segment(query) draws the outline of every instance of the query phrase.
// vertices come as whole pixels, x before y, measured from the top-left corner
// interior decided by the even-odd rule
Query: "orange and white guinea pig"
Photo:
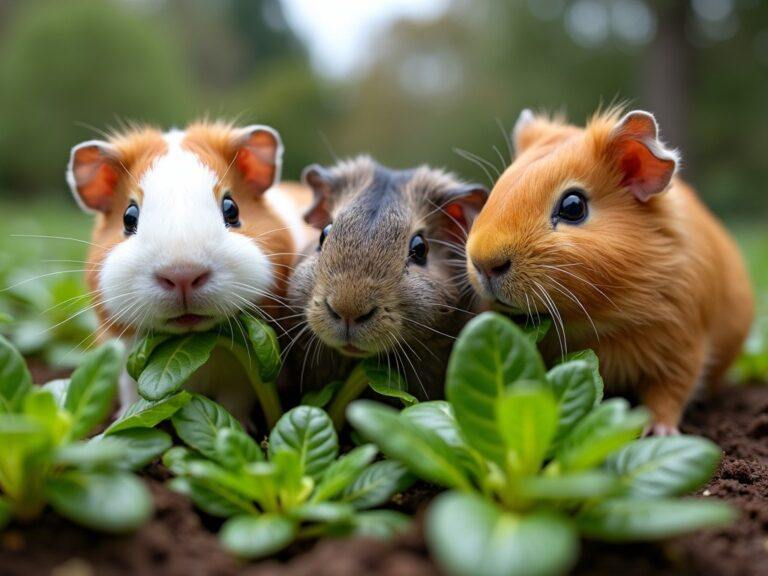
[[[184,129],[164,133],[152,127],[136,126],[102,141],[92,140],[73,147],[66,178],[81,207],[96,214],[86,278],[93,295],[100,324],[100,335],[132,335],[148,331],[177,333],[207,329],[245,308],[273,305],[284,293],[286,280],[297,251],[311,239],[300,216],[311,203],[311,192],[298,185],[278,186],[283,148],[278,132],[266,126],[235,127],[223,122],[196,122]],[[122,382],[121,400],[123,407],[136,398],[135,383]]]
[[[517,157],[498,180],[467,241],[468,272],[479,293],[514,314],[531,315],[549,313],[556,327],[543,343],[544,354],[555,360],[565,351],[593,348],[600,358],[601,371],[608,387],[634,389],[653,415],[651,434],[677,434],[680,417],[698,382],[717,383],[738,354],[753,321],[753,297],[746,268],[735,242],[697,197],[693,189],[675,175],[680,163],[678,153],[661,143],[657,122],[649,112],[611,110],[595,115],[584,128],[523,111],[512,134]]]

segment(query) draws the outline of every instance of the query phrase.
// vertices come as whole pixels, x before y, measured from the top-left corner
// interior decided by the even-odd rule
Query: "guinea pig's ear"
[[[667,148],[659,139],[659,128],[652,113],[636,110],[626,114],[613,129],[609,143],[611,153],[619,165],[622,175],[622,186],[626,186],[639,201],[645,202],[655,195],[666,190],[678,166],[679,158],[677,151]]]
[[[442,211],[449,219],[448,227],[451,232],[459,233],[459,237],[464,238],[471,227],[474,220],[483,207],[489,195],[489,190],[482,184],[465,184],[449,189],[441,204]]]
[[[279,182],[282,161],[283,147],[279,133],[270,127],[261,125],[253,125],[237,130],[234,143],[235,147],[235,154],[234,163],[242,178],[247,188],[256,194],[261,194],[271,187]]]
[[[79,144],[72,148],[67,170],[66,178],[72,192],[79,205],[86,211],[106,212],[109,210],[120,175],[120,162],[118,153],[114,146],[104,141],[96,140],[90,140]]]
[[[317,164],[314,164],[307,167],[303,170],[301,178],[304,183],[312,189],[314,198],[312,206],[307,211],[304,216],[304,220],[309,224],[316,228],[321,229],[331,223],[331,206],[332,176],[329,170]]]
[[[531,139],[526,136],[530,128],[535,124],[536,118],[531,109],[525,107],[521,112],[516,121],[512,133],[512,141],[516,154],[520,154],[530,143]]]

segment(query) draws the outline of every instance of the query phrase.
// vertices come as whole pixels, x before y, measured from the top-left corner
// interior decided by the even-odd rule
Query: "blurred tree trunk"
[[[657,19],[657,30],[656,37],[646,51],[643,63],[639,70],[641,76],[640,83],[645,103],[656,115],[662,129],[662,135],[665,142],[682,150],[685,161],[686,175],[690,178],[693,168],[688,160],[689,140],[690,74],[692,69],[693,50],[686,36],[686,25],[688,20],[689,4],[688,0],[651,0],[648,5],[655,12]]]

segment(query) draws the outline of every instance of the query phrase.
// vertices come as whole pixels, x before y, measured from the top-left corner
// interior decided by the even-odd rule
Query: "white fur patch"
[[[238,309],[261,300],[261,294],[270,289],[274,280],[272,266],[268,258],[252,239],[231,231],[226,227],[214,189],[217,182],[216,174],[194,154],[181,148],[184,132],[172,131],[165,135],[169,152],[157,158],[141,179],[140,184],[144,194],[136,234],[116,246],[105,259],[100,276],[103,303],[112,319],[141,331],[149,329],[174,331],[168,320],[186,314],[210,316],[211,320],[195,328],[202,330],[236,313]],[[179,292],[164,288],[157,280],[157,274],[188,267],[210,271],[210,278],[204,285],[192,291],[184,303]]]

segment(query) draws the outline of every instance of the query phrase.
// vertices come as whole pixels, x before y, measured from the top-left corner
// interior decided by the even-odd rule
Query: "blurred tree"
[[[285,147],[283,179],[297,180],[303,168],[312,162],[332,162],[332,153],[328,149],[324,140],[325,134],[340,118],[336,104],[343,98],[341,91],[324,83],[315,77],[305,61],[280,60],[271,65],[262,65],[258,74],[237,89],[229,99],[224,111],[228,116],[238,118],[239,124],[262,123],[276,127],[281,134]]]
[[[185,62],[173,34],[164,29],[161,21],[144,18],[127,4],[110,0],[71,0],[66,2],[38,0],[27,2],[15,10],[13,23],[7,27],[0,49],[0,172],[2,185],[25,189],[63,185],[63,173],[70,147],[81,140],[95,137],[93,131],[78,125],[81,121],[100,128],[117,123],[117,117],[166,124],[185,121],[196,104]]]

